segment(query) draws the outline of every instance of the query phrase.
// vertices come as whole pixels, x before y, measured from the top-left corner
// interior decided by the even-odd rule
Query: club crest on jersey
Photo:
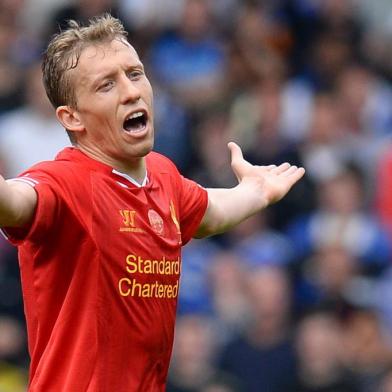
[[[164,225],[163,220],[161,217],[155,210],[151,209],[148,212],[148,216],[150,224],[152,228],[155,232],[156,233],[161,236],[164,234]]]

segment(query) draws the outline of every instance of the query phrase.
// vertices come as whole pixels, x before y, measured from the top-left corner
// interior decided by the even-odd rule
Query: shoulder
[[[61,154],[67,148],[58,154],[55,160],[45,161],[40,162],[32,166],[20,174],[19,178],[32,178],[39,182],[52,183],[65,183],[74,184],[79,182],[78,179],[84,178],[85,180],[88,173],[88,168],[79,162],[68,159],[62,159]]]
[[[26,174],[30,173],[30,175],[35,174],[46,174],[55,178],[68,177],[74,176],[79,171],[84,169],[76,164],[71,162],[47,161],[43,161],[32,166],[23,172],[22,175],[26,175]]]

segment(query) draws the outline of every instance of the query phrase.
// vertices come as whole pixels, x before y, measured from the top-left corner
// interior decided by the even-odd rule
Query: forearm
[[[1,175],[0,177],[0,227],[8,226],[12,221],[16,219],[16,212],[14,208],[12,208],[12,202],[13,198],[12,191],[10,187]]]
[[[247,218],[265,208],[269,203],[264,195],[262,191],[256,191],[254,185],[243,182],[233,188],[227,189],[207,189],[209,202],[207,210],[196,237],[204,237],[227,231]]]
[[[10,181],[5,181],[1,175],[0,178],[0,227],[21,227],[28,223],[32,219],[34,212],[37,199],[36,196],[35,191],[28,185]]]

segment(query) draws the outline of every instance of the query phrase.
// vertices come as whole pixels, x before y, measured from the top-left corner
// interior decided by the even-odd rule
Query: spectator
[[[225,147],[225,141],[229,141],[228,130],[228,122],[227,115],[219,111],[205,114],[195,130],[193,141],[194,145],[197,146],[196,157],[198,164],[193,166],[191,173],[192,177],[197,179],[201,183],[206,184],[206,186],[214,186],[219,187],[232,186],[235,180],[233,174],[227,169],[229,161]]]
[[[182,104],[174,99],[167,91],[158,88],[155,92],[155,98],[154,103],[155,111],[156,137],[154,146],[156,151],[166,155],[177,164],[182,173],[186,173],[190,168],[193,158],[193,154],[191,142],[191,133],[192,129],[190,121],[189,114]]]
[[[27,375],[24,368],[26,365],[23,360],[25,356],[25,350],[24,348],[26,343],[23,329],[18,321],[8,316],[0,316],[0,390],[3,392],[25,392],[27,385]]]
[[[360,173],[353,168],[347,167],[319,184],[318,193],[318,208],[308,215],[297,219],[289,226],[288,233],[292,240],[299,259],[307,258],[313,251],[328,245],[339,245],[346,249],[361,262],[364,267],[371,269],[384,268],[390,262],[390,243],[385,229],[372,211],[366,208],[365,199],[365,191]]]
[[[294,259],[293,248],[291,243],[283,233],[273,229],[271,223],[270,213],[263,213],[256,217],[252,217],[235,228],[233,232],[228,235],[230,243],[233,249],[247,266],[256,267],[260,265],[273,265],[288,266]]]
[[[392,153],[391,144],[390,142],[386,144],[386,148],[384,152],[380,157],[377,168],[376,185],[375,204],[377,215],[381,220],[383,224],[387,227],[390,239],[392,236],[392,198],[390,192],[392,184]]]
[[[185,104],[188,110],[196,111],[207,107],[222,98],[224,87],[225,63],[226,63],[225,54],[221,43],[214,34],[213,27],[214,23],[208,1],[202,0],[186,0],[179,25],[176,30],[164,34],[156,40],[150,51],[150,62],[153,79],[159,84],[170,91],[176,97]]]
[[[284,83],[285,73],[283,64],[277,58],[268,60],[271,64],[265,67],[264,72],[253,84],[241,94],[236,95],[230,108],[228,129],[230,137],[241,142],[244,147],[244,153],[251,160],[261,165],[273,163],[278,164],[287,161],[292,162],[299,166],[303,164],[295,139],[288,136],[284,128],[294,104],[287,100],[289,94]],[[308,210],[312,204],[309,190],[309,184],[304,184],[293,191],[289,198],[279,205],[273,206],[273,210],[271,222],[274,227],[283,228],[296,214],[298,215]]]
[[[21,49],[18,44],[21,33],[14,20],[15,16],[13,11],[11,15],[7,15],[6,9],[3,10],[0,4],[0,90],[0,115],[11,110],[16,108],[22,104],[23,97],[22,90],[22,65],[20,57],[23,51]]]
[[[384,330],[380,321],[375,312],[370,309],[356,309],[348,316],[344,325],[343,346],[344,359],[346,364],[356,376],[358,379],[361,392],[369,392],[378,391],[384,377],[387,373],[391,365],[392,356],[392,352],[387,331]]]
[[[298,369],[298,385],[290,390],[298,392],[360,392],[356,386],[355,380],[344,367],[342,359],[342,353],[341,332],[339,322],[335,316],[331,313],[323,312],[315,312],[304,317],[297,327],[296,348],[297,348],[299,364]]]
[[[0,120],[0,155],[4,163],[5,171],[5,175],[9,177],[15,177],[26,168],[39,161],[53,159],[56,153],[62,148],[70,144],[66,133],[55,117],[52,109],[46,95],[41,79],[40,63],[35,63],[31,65],[26,74],[27,85],[26,96],[26,104],[21,108],[3,116]]]
[[[250,272],[247,279],[248,287],[248,297],[251,319],[243,334],[229,342],[221,354],[221,369],[238,378],[243,385],[243,390],[249,392],[264,391],[275,392],[288,391],[295,381],[295,370],[296,362],[292,338],[290,333],[291,299],[289,283],[286,274],[281,267],[263,266]]]
[[[192,315],[182,316],[179,320],[178,320],[173,351],[173,359],[170,371],[169,382],[167,386],[167,392],[197,392],[215,380],[220,377],[214,365],[215,361],[217,334],[211,321],[202,316]]]
[[[357,163],[368,178],[369,187],[374,185],[374,176],[380,155],[385,149],[385,143],[389,141],[391,133],[392,115],[392,90],[389,84],[378,77],[366,67],[355,64],[344,68],[337,80],[336,98],[338,106],[338,112],[343,133],[342,143],[351,160]]]
[[[214,311],[213,316],[219,328],[219,339],[222,343],[226,343],[243,331],[251,316],[251,308],[246,291],[246,272],[245,263],[233,252],[222,251],[216,255],[212,261],[210,269],[210,287]]]
[[[314,253],[301,267],[301,271],[296,283],[296,309],[298,313],[306,312],[306,310],[315,307],[325,307],[337,313],[344,313],[347,306],[346,296],[346,292],[359,273],[359,263],[352,254],[342,247],[333,245],[323,247]]]
[[[66,3],[56,9],[46,24],[47,28],[44,32],[44,37],[49,38],[54,34],[58,32],[59,28],[63,31],[67,26],[67,21],[71,19],[77,20],[81,23],[86,23],[90,19],[106,12],[110,12],[117,17],[118,15],[117,0],[79,0],[78,2]]]
[[[212,294],[213,286],[211,286],[209,278],[211,269],[213,269],[215,262],[214,260],[220,250],[212,241],[205,240],[191,242],[183,251],[183,256],[182,271],[180,289],[178,314],[191,314],[195,313],[210,314],[213,312],[213,303]]]
[[[389,370],[382,379],[381,384],[380,392],[392,392],[392,375],[391,370]]]

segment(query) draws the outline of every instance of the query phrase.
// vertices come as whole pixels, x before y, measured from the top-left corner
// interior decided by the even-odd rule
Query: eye
[[[143,71],[139,70],[131,70],[133,71],[128,71],[127,74],[128,78],[133,79],[131,80],[136,80],[140,78],[143,74]]]
[[[114,81],[112,80],[108,80],[99,86],[98,90],[104,92],[109,91],[114,85]]]

